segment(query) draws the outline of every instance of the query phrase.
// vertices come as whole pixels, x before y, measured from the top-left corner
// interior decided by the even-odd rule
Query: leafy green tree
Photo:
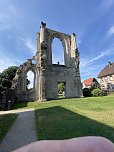
[[[58,84],[58,92],[61,93],[64,91],[65,91],[65,86],[63,82],[59,83]]]
[[[1,73],[1,77],[12,81],[15,75],[17,70],[17,66],[11,66],[6,69]]]
[[[2,72],[0,74],[0,84],[4,87],[12,88],[11,87],[13,78],[14,78],[17,70],[17,66],[11,66],[9,67]]]
[[[3,78],[1,84],[3,87],[11,88],[12,83],[13,82],[7,79]]]

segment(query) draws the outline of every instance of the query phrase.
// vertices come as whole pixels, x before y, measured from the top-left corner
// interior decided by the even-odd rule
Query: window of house
[[[111,75],[110,78],[111,82],[113,79],[113,77]]]
[[[102,77],[100,80],[101,84],[103,81]]]
[[[114,84],[112,84],[112,89],[114,89]]]

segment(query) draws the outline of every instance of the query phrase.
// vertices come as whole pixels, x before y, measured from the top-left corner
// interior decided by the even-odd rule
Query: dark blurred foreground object
[[[14,151],[12,152],[114,152],[114,144],[112,142],[105,138],[101,137],[97,137],[87,136],[89,137],[84,137],[76,138],[65,140],[48,140],[38,141],[30,144]]]

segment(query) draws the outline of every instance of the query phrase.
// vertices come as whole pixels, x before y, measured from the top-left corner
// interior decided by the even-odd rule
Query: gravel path
[[[10,129],[8,133],[7,132],[6,136],[2,142],[0,146],[0,152],[10,152],[20,147],[30,143],[36,141],[35,124],[35,122],[34,109],[29,109],[25,110],[17,110],[12,112],[10,111],[6,113],[18,113],[18,117],[16,121],[15,121],[13,125]],[[3,112],[1,113],[0,114],[6,114]]]
[[[33,108],[25,109],[27,108],[23,109],[19,109],[6,111],[0,111],[0,115],[8,114],[13,113],[18,113],[30,111],[34,111],[34,109]]]

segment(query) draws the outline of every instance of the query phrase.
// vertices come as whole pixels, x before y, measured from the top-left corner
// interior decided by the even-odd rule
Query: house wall
[[[114,73],[113,75],[107,76],[100,78],[100,85],[103,90],[112,91],[114,91]]]

